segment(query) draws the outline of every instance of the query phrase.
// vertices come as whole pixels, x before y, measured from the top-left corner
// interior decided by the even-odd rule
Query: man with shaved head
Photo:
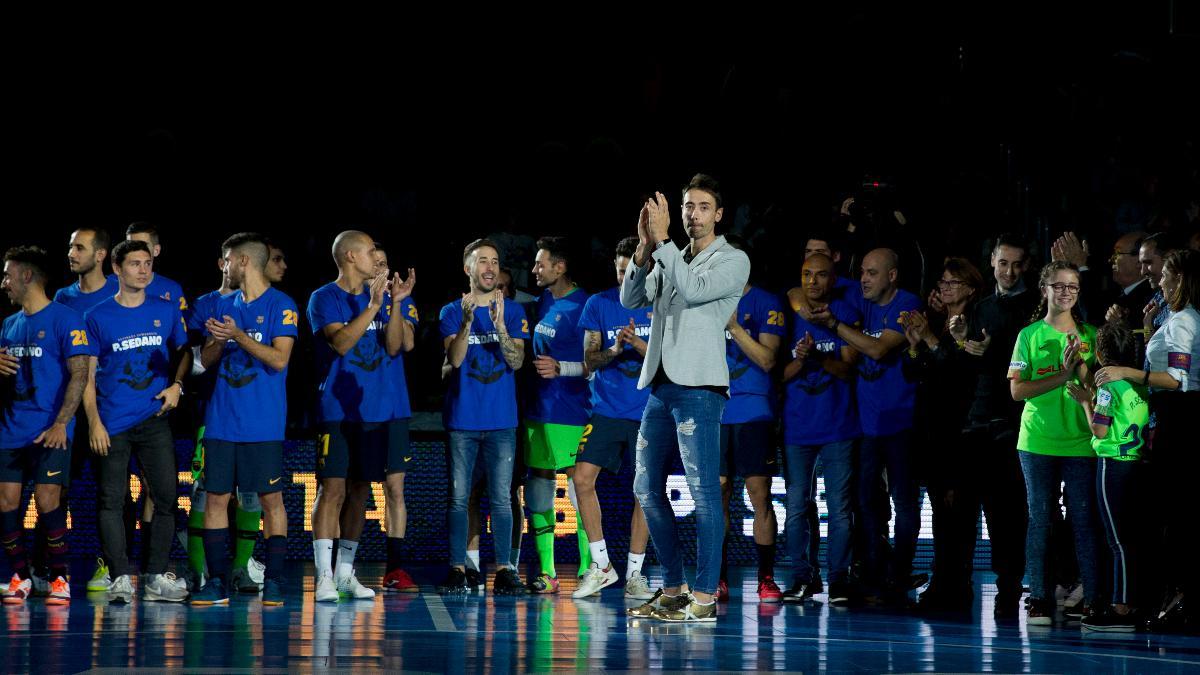
[[[402,281],[397,273],[391,281],[391,300],[394,312],[388,313],[384,298],[389,284],[389,270],[376,268],[374,240],[363,232],[351,230],[340,233],[335,239],[331,251],[339,272],[336,280],[316,290],[310,298],[307,314],[316,339],[314,344],[320,393],[318,411],[321,428],[317,466],[319,489],[313,520],[314,551],[316,570],[315,600],[334,603],[342,593],[356,599],[374,598],[374,593],[356,580],[353,565],[372,482],[385,482],[388,447],[388,424],[393,416],[394,384],[385,361],[398,355],[403,349],[403,325],[388,320],[393,315],[400,319],[399,303],[410,295],[415,276]],[[332,565],[333,538],[339,538],[336,575]]]
[[[913,426],[916,383],[906,379],[901,367],[901,355],[906,344],[902,322],[908,313],[918,311],[922,305],[916,296],[897,287],[899,261],[897,254],[889,248],[871,250],[864,258],[861,267],[863,327],[859,328],[845,323],[827,306],[812,312],[812,322],[827,327],[840,339],[862,354],[858,367],[857,390],[857,410],[863,435],[858,486],[859,508],[867,541],[865,581],[868,598],[879,598],[892,604],[907,604],[912,565],[919,529],[919,489],[912,457],[911,431]],[[881,517],[878,486],[886,469],[888,488],[896,510],[895,546],[889,566],[881,539],[887,536],[887,523]]]
[[[829,604],[845,604],[850,598],[848,582],[851,546],[851,518],[854,490],[851,480],[854,442],[860,435],[857,414],[852,402],[852,382],[859,353],[827,326],[816,324],[804,318],[815,310],[829,311],[839,322],[854,326],[862,320],[856,303],[840,292],[833,259],[823,252],[806,252],[799,294],[791,294],[792,303],[799,304],[792,322],[791,359],[784,369],[783,380],[787,391],[783,418],[787,491],[786,540],[794,569],[791,586],[783,595],[784,602],[804,602],[820,588],[819,562],[812,544],[816,537],[816,464],[819,457],[823,469],[829,514],[828,549]]]

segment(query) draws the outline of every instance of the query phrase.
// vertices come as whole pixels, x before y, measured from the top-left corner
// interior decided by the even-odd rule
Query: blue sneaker
[[[265,578],[263,588],[261,595],[263,606],[280,606],[284,604],[284,596],[280,580],[269,578]]]
[[[229,597],[222,579],[218,578],[213,578],[208,580],[203,589],[191,596],[190,604],[194,606],[224,605],[228,605],[229,601]]]

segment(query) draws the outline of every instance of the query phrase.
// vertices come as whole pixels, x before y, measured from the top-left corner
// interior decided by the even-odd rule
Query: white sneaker
[[[601,570],[596,563],[592,563],[584,574],[577,590],[572,593],[572,597],[576,599],[584,598],[599,593],[599,591],[619,581],[619,576],[610,562],[608,570]]]
[[[315,588],[315,600],[318,602],[337,602],[339,598],[338,589],[332,576],[327,573],[317,577]]]
[[[1061,603],[1062,606],[1069,607],[1082,606],[1084,598],[1084,589],[1082,583],[1077,583],[1071,588],[1070,593],[1066,595]]]
[[[45,597],[50,595],[50,579],[41,577],[35,573],[31,573],[32,591],[32,597]]]
[[[625,586],[625,597],[631,599],[646,601],[651,599],[654,594],[648,584],[648,579],[643,575],[639,573],[627,579]]]
[[[255,580],[255,572],[254,565],[258,562],[251,559],[246,567],[239,567],[232,570],[231,579],[232,590],[241,593],[259,593],[262,589],[262,576],[261,568],[258,572],[258,580]]]
[[[250,579],[261,587],[265,580],[265,564],[251,557],[248,562],[247,569]]]
[[[375,591],[362,585],[357,579],[353,570],[348,577],[340,578],[336,580],[337,591],[354,599],[370,599],[375,597]]]
[[[129,575],[119,575],[112,583],[106,592],[107,598],[110,603],[114,602],[118,602],[127,604],[131,602],[134,594],[134,589]]]
[[[146,580],[143,585],[144,591],[144,599],[150,601],[182,602],[189,596],[186,581],[175,577],[173,573],[167,572],[162,574],[152,574],[146,575]]]

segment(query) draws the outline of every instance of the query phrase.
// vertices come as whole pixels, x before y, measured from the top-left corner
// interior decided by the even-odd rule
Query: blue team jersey
[[[81,316],[101,302],[114,296],[119,290],[119,283],[115,276],[110,276],[105,278],[105,284],[100,290],[89,293],[82,292],[78,281],[66,287],[60,289],[55,293],[54,301],[69,306]]]
[[[153,278],[145,289],[146,297],[154,297],[162,299],[175,305],[186,319],[189,312],[189,307],[180,284],[158,273],[154,273]],[[113,283],[117,283],[117,276],[110,274],[107,279]]]
[[[639,390],[637,386],[644,358],[630,344],[623,344],[621,353],[606,365],[593,373],[590,385],[593,413],[607,417],[637,421],[641,420],[651,388]],[[602,349],[609,349],[615,344],[617,334],[633,320],[638,337],[649,341],[652,312],[648,307],[629,311],[620,304],[620,287],[590,296],[586,302],[578,324],[582,331],[595,331],[600,333]]]
[[[788,445],[821,445],[852,439],[861,435],[850,382],[841,380],[826,371],[817,360],[810,357],[798,374],[786,383],[784,418],[784,442]],[[841,361],[841,349],[848,345],[828,328],[809,323],[795,312],[788,351],[808,333],[813,338],[815,351],[834,359]],[[829,304],[831,313],[841,322],[851,325],[860,322],[860,316],[851,301],[835,297]]]
[[[462,364],[451,372],[443,411],[444,425],[449,430],[478,431],[515,428],[517,423],[516,387],[514,373],[504,359],[497,331],[491,319],[488,307],[477,307],[474,312],[466,354]],[[529,339],[529,328],[524,309],[513,300],[505,303],[503,320],[509,335],[515,339]],[[458,333],[462,323],[462,309],[460,301],[453,301],[442,307],[439,314],[440,334],[443,340]]]
[[[394,392],[392,398],[393,404],[392,419],[406,419],[412,416],[409,396],[407,386],[403,350],[394,357],[388,357],[388,370],[390,382]],[[410,322],[415,330],[419,322],[419,314],[411,296],[401,301],[401,317]],[[389,294],[385,293],[384,304],[388,321],[391,320],[392,303]]]
[[[885,436],[909,429],[913,426],[916,383],[908,380],[903,373],[901,361],[902,348],[897,348],[878,361],[863,354],[858,363],[857,393],[858,409],[863,434],[870,436]],[[904,329],[898,322],[900,312],[919,311],[922,305],[916,295],[898,289],[896,295],[888,305],[880,306],[872,302],[863,301],[864,319],[862,333],[878,338],[886,330],[893,330],[903,335]]]
[[[160,411],[163,402],[154,398],[173,381],[175,374],[171,369],[171,354],[188,343],[182,318],[175,304],[153,297],[147,297],[141,306],[131,308],[120,305],[114,297],[95,306],[83,317],[98,359],[95,376],[98,410],[101,421],[110,435],[120,434]]]
[[[862,295],[861,284],[857,281],[843,277],[836,277],[834,285],[833,300],[843,300],[846,304],[846,308],[850,310],[861,319],[865,301]]]
[[[578,324],[589,295],[581,288],[577,287],[557,300],[549,290],[545,291],[539,301],[537,309],[538,321],[534,328],[533,341],[533,356],[550,356],[559,361],[582,362],[584,357],[583,344],[583,331]],[[582,377],[558,377],[549,379],[537,377],[526,412],[527,419],[549,423],[581,426],[586,425],[591,413],[591,406],[587,380]]]
[[[212,291],[197,298],[185,318],[186,327],[189,331],[204,332],[206,319],[213,318],[221,319],[214,313],[221,299],[228,297],[234,293],[232,292],[223,295],[218,291]]]
[[[764,370],[750,359],[737,344],[730,331],[726,330],[727,360],[730,382],[729,399],[723,413],[722,424],[733,424],[774,419],[773,400],[773,383],[770,373]],[[756,287],[751,287],[739,300],[736,315],[738,324],[744,328],[755,341],[763,333],[783,337],[786,333],[786,323],[782,304],[776,296]]]
[[[222,319],[215,314],[217,306],[221,299],[230,296],[233,292],[223,295],[217,291],[212,291],[197,298],[192,306],[190,311],[186,313],[185,320],[190,339],[203,345],[205,330],[205,323],[210,318]],[[193,379],[188,394],[194,396],[201,402],[206,402],[211,396],[216,379],[216,369],[209,369]]]
[[[287,368],[277,371],[252,356],[231,340],[224,345],[220,362],[213,367],[217,372],[217,379],[205,413],[205,434],[207,438],[243,443],[282,441],[285,435],[287,406],[286,385]],[[223,297],[216,307],[217,316],[230,316],[238,327],[259,343],[271,346],[274,339],[282,337],[296,338],[299,330],[297,306],[289,296],[274,288],[268,288],[263,295],[245,304],[241,290]]]
[[[334,281],[320,288],[311,295],[307,312],[315,340],[316,369],[320,390],[318,416],[320,421],[384,422],[393,419],[393,388],[390,383],[386,336],[387,312],[382,306],[355,345],[343,356],[337,355],[323,335],[323,328],[334,323],[349,324],[367,309],[370,301],[370,292],[364,287],[363,292],[352,294],[340,288]]]
[[[34,439],[53,424],[62,406],[66,388],[70,378],[67,360],[74,356],[94,354],[82,317],[66,305],[50,302],[46,307],[29,316],[20,310],[5,319],[0,337],[0,345],[11,355],[19,359],[20,368],[14,376],[0,378],[7,390],[6,402],[0,422],[0,449],[22,448],[31,445]],[[67,437],[73,436],[74,420],[74,415],[67,425]]]

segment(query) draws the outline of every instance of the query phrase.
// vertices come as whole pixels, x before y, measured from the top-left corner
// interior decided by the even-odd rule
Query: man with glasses
[[[1091,273],[1087,261],[1090,254],[1086,240],[1081,240],[1072,232],[1066,232],[1054,242],[1051,248],[1051,260],[1065,260],[1079,267],[1084,317],[1089,321],[1098,324],[1106,320],[1121,319],[1132,329],[1139,328],[1143,310],[1153,295],[1154,291],[1144,276],[1139,261],[1139,250],[1146,236],[1145,232],[1131,232],[1118,238],[1108,259],[1112,272],[1112,279],[1120,289],[1115,296],[1097,292],[1099,282]]]

